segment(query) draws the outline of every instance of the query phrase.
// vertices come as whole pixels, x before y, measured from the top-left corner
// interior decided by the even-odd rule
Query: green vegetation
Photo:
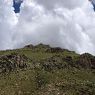
[[[30,45],[24,47],[24,48],[13,50],[0,51],[0,95],[95,95],[95,57],[87,53],[80,55],[74,52],[75,51],[70,51],[65,49],[57,48],[59,47],[54,48],[47,45],[40,44],[36,46]]]

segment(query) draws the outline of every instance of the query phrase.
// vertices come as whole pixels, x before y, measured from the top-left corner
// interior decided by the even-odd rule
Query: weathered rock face
[[[59,69],[70,68],[72,65],[73,67],[72,62],[72,57],[68,56],[67,57],[63,57],[59,55],[54,55],[56,56],[53,56],[42,61],[41,64],[44,69],[48,71]]]
[[[31,44],[24,47],[25,48],[29,48],[33,49],[35,47]]]
[[[49,45],[45,45],[41,43],[37,45],[36,44],[35,48],[50,48],[50,46]]]
[[[86,68],[95,69],[95,57],[87,53],[80,55],[79,59],[78,59],[76,64],[80,65],[81,67]]]
[[[8,72],[12,71],[16,69],[22,69],[27,67],[28,66],[27,63],[28,59],[25,55],[21,55],[16,53],[11,53],[13,54],[2,56],[0,58],[0,72]]]
[[[63,52],[64,50],[58,47],[54,48],[50,48],[46,49],[46,52],[52,53]]]
[[[45,45],[40,43],[41,44],[39,44],[35,46],[31,44],[30,45],[26,45],[23,49],[31,49],[33,53],[34,52],[39,52],[37,51],[48,53],[60,53],[65,51],[69,52],[73,52],[66,49],[63,49],[59,47],[50,47],[49,45]]]
[[[41,64],[44,69],[50,71],[56,69],[54,70],[59,69],[69,68],[67,69],[72,68],[78,68],[78,69],[82,68],[87,69],[95,69],[95,57],[87,53],[86,53],[84,54],[83,54],[77,57],[78,58],[73,58],[70,56],[68,56],[64,57],[59,55],[58,57],[58,55],[54,56],[53,56],[42,61]]]
[[[33,49],[39,48],[39,49],[43,48],[47,49],[45,48],[50,48],[50,46],[48,45],[44,45],[40,43],[41,44],[39,44],[35,46],[31,44],[25,46],[24,48],[27,48],[30,49],[28,48]]]

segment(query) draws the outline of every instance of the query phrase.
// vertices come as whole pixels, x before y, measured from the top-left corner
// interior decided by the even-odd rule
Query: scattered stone
[[[21,55],[17,53],[12,53],[9,55],[5,55],[0,57],[0,73],[2,73],[3,71],[3,73],[12,71],[16,69],[22,69],[27,67],[28,66],[27,61],[28,63],[28,59],[25,55]]]

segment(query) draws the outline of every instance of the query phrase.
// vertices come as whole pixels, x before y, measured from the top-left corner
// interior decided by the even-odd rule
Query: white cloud
[[[7,15],[7,19],[3,18],[2,17],[0,14],[0,19],[6,22],[2,24],[1,22],[0,27],[3,26],[2,32],[0,32],[0,44],[2,45],[1,49],[10,48],[16,48],[21,47],[27,44],[31,43],[36,44],[40,43],[49,44],[52,46],[59,46],[63,48],[67,48],[68,49],[73,50],[79,53],[88,52],[94,54],[95,54],[95,35],[94,37],[95,31],[95,14],[93,10],[93,7],[90,2],[87,1],[89,0],[24,0],[23,4],[22,5],[20,15],[19,13],[17,18],[16,15],[14,15],[12,8],[11,9],[12,4],[8,4],[8,2],[6,7],[4,7],[4,0],[0,0],[0,4],[2,4],[3,12],[2,10],[2,15]],[[15,19],[15,22],[12,20]],[[5,44],[6,42],[7,44],[7,45]],[[0,10],[1,12],[1,7]],[[4,11],[7,10],[9,11]],[[4,41],[3,43],[1,42]]]
[[[0,0],[0,49],[2,49],[11,48],[12,46],[11,42],[12,32],[13,27],[16,25],[17,21],[17,19],[13,11],[13,8],[10,6],[12,6],[12,2],[9,2],[12,0],[8,1],[10,0]]]

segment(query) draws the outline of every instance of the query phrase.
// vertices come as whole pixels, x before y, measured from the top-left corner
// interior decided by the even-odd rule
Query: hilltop
[[[75,51],[70,51],[66,49],[62,49],[58,47],[50,47],[49,45],[45,45],[41,44],[35,46],[31,44],[22,48],[13,50],[0,51],[0,95],[95,95],[95,56],[92,55],[88,53],[81,54],[81,55],[74,52]]]

